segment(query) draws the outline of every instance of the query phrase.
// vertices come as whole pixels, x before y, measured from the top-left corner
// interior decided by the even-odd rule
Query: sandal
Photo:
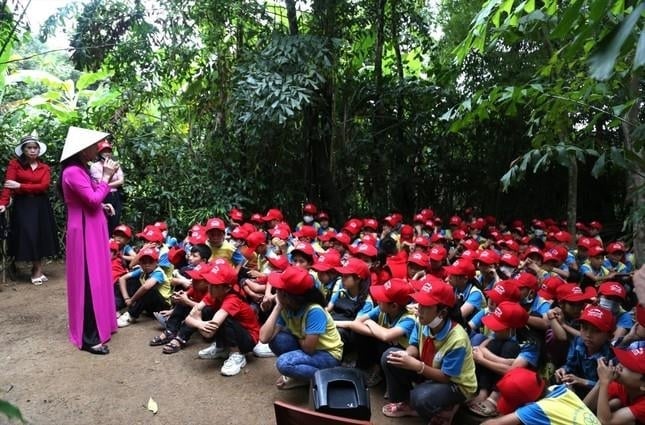
[[[282,375],[276,383],[276,387],[281,390],[287,390],[299,387],[309,386],[309,381],[303,380],[298,379]]]
[[[178,338],[176,337],[169,342],[165,345],[164,346],[162,352],[165,354],[171,354],[179,352],[185,345],[185,343]]]
[[[395,403],[389,403],[383,406],[382,411],[383,414],[388,417],[400,417],[415,416],[419,416],[417,412],[413,409],[410,406],[407,402],[397,402]]]
[[[485,400],[474,404],[468,407],[470,411],[480,416],[485,417],[491,417],[498,416],[497,407],[495,403],[489,398]]]
[[[176,336],[175,334],[171,332],[166,330],[167,331],[164,331],[163,335],[159,335],[153,338],[149,343],[150,346],[159,346],[164,345],[166,344]]]
[[[42,277],[37,277],[35,278],[31,278],[31,283],[36,286],[38,286],[42,285],[44,281],[43,281]]]

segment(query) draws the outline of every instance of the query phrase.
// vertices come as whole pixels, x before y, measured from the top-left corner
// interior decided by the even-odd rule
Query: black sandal
[[[181,340],[179,338],[175,337],[169,342],[165,345],[164,344],[163,353],[166,354],[171,354],[179,352],[185,345],[185,343]],[[173,341],[177,341],[177,344],[173,343]]]
[[[175,334],[167,330],[164,333],[163,337],[158,335],[159,336],[154,337],[149,343],[150,346],[159,346],[167,344],[171,340],[176,336]]]

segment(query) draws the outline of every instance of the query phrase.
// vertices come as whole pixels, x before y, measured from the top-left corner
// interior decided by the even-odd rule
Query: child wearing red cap
[[[562,425],[601,425],[594,415],[576,395],[564,385],[551,386],[547,388],[546,384],[536,372],[525,368],[515,368],[510,371],[498,382],[497,387],[500,393],[498,404],[498,410],[503,416],[485,421],[481,425],[532,425],[539,424]]]
[[[569,347],[566,363],[554,372],[557,381],[571,386],[573,390],[581,397],[586,396],[596,383],[598,376],[596,371],[597,367],[597,360],[601,358],[609,359],[613,357],[611,346],[611,340],[615,325],[615,319],[610,311],[600,307],[590,306],[582,312],[579,320],[580,324],[580,336],[575,337]]]
[[[331,295],[327,308],[335,322],[344,345],[344,355],[354,352],[355,348],[356,337],[355,333],[348,328],[343,326],[354,320],[359,316],[369,313],[374,307],[372,300],[369,293],[370,281],[370,273],[368,265],[364,262],[356,258],[350,258],[344,266],[337,266],[335,270],[341,277],[341,282]]]
[[[140,267],[120,277],[119,281],[120,296],[127,309],[117,320],[117,325],[124,328],[135,322],[144,310],[151,314],[169,309],[172,290],[168,276],[158,264],[159,252],[154,248],[149,247],[140,250],[135,259]],[[117,305],[121,304],[117,300]]]
[[[595,411],[598,418],[603,424],[645,424],[645,343],[639,341],[626,348],[613,348],[618,363],[614,367],[604,359],[599,359],[597,367],[598,383],[585,399],[585,404]]]
[[[609,280],[613,280],[616,273],[614,272],[610,272],[607,268],[603,266],[605,250],[600,246],[593,245],[588,250],[588,258],[580,267],[579,272],[581,276],[582,287],[591,286],[598,287],[600,283]]]
[[[154,315],[160,322],[163,322],[164,330],[161,334],[153,338],[149,343],[150,346],[157,346],[164,345],[170,342],[178,333],[182,324],[194,306],[200,302],[208,292],[208,285],[203,276],[205,273],[209,272],[212,266],[204,261],[192,268],[186,271],[187,276],[191,279],[191,285],[187,291],[181,290],[174,292],[171,298],[173,305],[173,309],[166,312],[161,321],[157,314]]]
[[[132,261],[136,254],[132,246],[128,245],[132,237],[132,229],[128,226],[124,224],[118,224],[112,233],[112,239],[116,241],[119,244],[121,252],[121,258],[129,264]]]
[[[391,417],[414,416],[418,415],[434,424],[450,424],[459,404],[472,397],[475,393],[477,384],[471,346],[467,334],[458,322],[459,312],[452,287],[444,282],[434,280],[425,284],[412,296],[418,304],[418,325],[414,329],[409,339],[409,344],[405,350],[395,347],[388,349],[380,359],[385,374],[390,403],[381,408],[384,415]]]
[[[611,311],[616,320],[616,328],[612,338],[616,340],[621,337],[625,336],[634,324],[634,317],[632,311],[626,311],[622,305],[625,302],[627,294],[625,287],[618,282],[612,281],[607,281],[598,286],[598,305]]]
[[[416,322],[413,313],[407,308],[413,288],[403,279],[393,278],[383,284],[370,287],[370,293],[373,301],[377,303],[376,307],[366,314],[357,317],[354,321],[343,323],[339,326],[348,328],[357,335],[356,345],[357,349],[357,367],[368,372],[367,382],[368,386],[374,386],[382,381],[380,362],[382,354],[389,348],[396,347],[404,349],[408,346],[410,336],[416,326]]]
[[[477,286],[477,282],[475,279],[476,272],[475,267],[471,261],[460,258],[451,265],[444,268],[448,277],[448,282],[453,286],[464,322],[470,320],[475,314],[486,306],[486,302],[483,293]]]
[[[206,243],[212,251],[210,262],[214,261],[219,258],[223,258],[239,270],[246,262],[245,258],[231,242],[225,240],[225,233],[226,227],[224,222],[221,218],[215,217],[208,220],[204,228],[207,238]]]
[[[269,275],[269,282],[276,291],[276,304],[268,318],[260,330],[260,342],[269,344],[272,352],[277,355],[276,366],[281,375],[275,385],[284,390],[307,385],[317,370],[339,366],[343,352],[343,343],[332,318],[324,308],[325,304],[322,294],[315,286],[313,277],[306,270],[291,265],[281,273],[273,273]]]
[[[208,293],[198,304],[194,306],[185,321],[186,326],[182,326],[174,339],[164,347],[164,353],[173,353],[184,347],[192,334],[196,329],[204,338],[214,338],[215,344],[199,352],[200,358],[210,359],[219,358],[226,358],[220,370],[221,374],[225,376],[233,376],[238,374],[247,363],[245,355],[252,351],[259,339],[259,325],[256,314],[243,299],[237,285],[237,272],[225,259],[217,259],[209,271],[200,275],[209,283]]]
[[[482,318],[483,324],[494,332],[490,337],[475,348],[473,354],[476,365],[478,388],[479,392],[476,398],[469,402],[470,410],[482,416],[491,416],[495,414],[496,404],[496,393],[491,393],[498,380],[511,369],[522,367],[538,368],[540,350],[540,346],[536,336],[530,333],[526,326],[529,316],[525,309],[517,302],[503,301],[490,313]]]

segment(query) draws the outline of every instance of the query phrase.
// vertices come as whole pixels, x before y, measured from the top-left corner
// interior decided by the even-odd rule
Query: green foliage
[[[27,423],[26,422],[18,408],[12,404],[4,400],[0,399],[0,412],[4,414],[10,420],[17,419],[23,423]]]

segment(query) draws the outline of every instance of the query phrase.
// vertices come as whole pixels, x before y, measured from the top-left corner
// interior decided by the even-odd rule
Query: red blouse
[[[8,205],[11,195],[22,195],[26,194],[33,195],[42,194],[47,192],[51,181],[51,174],[50,167],[39,160],[35,169],[32,169],[29,165],[25,168],[22,167],[17,159],[12,159],[9,163],[6,171],[5,180],[14,180],[21,184],[20,188],[13,190],[4,187],[0,196],[0,205],[4,206]]]

